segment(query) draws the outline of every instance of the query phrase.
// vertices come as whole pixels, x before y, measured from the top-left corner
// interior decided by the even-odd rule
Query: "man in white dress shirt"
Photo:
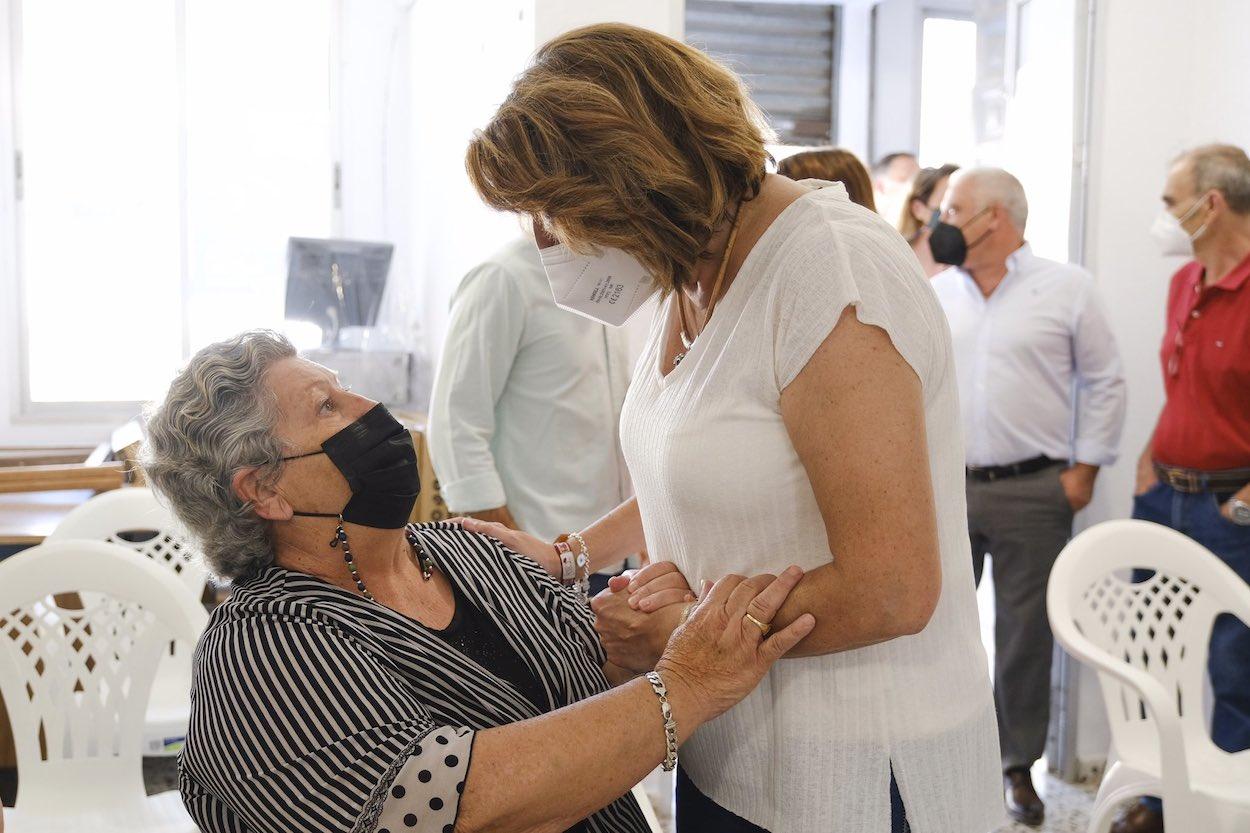
[[[1092,276],[1082,268],[1037,257],[1024,238],[1028,202],[1018,179],[999,168],[967,169],[953,178],[943,204],[942,220],[930,240],[937,261],[953,265],[932,281],[952,329],[965,435],[969,524],[975,575],[979,582],[985,555],[992,555],[996,613],[995,692],[1007,803],[1011,816],[1027,824],[1040,824],[1045,813],[1027,771],[1043,752],[1049,717],[1050,676],[1053,642],[1046,615],[1045,592],[1051,566],[1071,535],[1073,516],[1091,501],[1097,471],[1116,459],[1125,410],[1125,387],[1118,351]]]
[[[630,497],[628,477],[619,449],[618,423],[629,377],[627,336],[623,329],[611,328],[557,307],[533,240],[521,238],[509,244],[468,273],[453,296],[450,324],[432,395],[429,430],[432,460],[446,503],[453,512],[499,522],[549,540],[566,533],[579,531]],[[592,577],[592,587],[600,590],[619,568],[615,565]]]

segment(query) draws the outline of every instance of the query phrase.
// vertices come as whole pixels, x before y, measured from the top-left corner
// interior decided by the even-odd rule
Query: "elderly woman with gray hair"
[[[192,818],[208,833],[303,830],[400,831],[646,831],[648,826],[628,790],[656,765],[675,766],[678,746],[693,730],[746,696],[773,663],[813,628],[810,615],[769,637],[768,624],[802,574],[794,567],[777,577],[729,577],[705,589],[684,626],[675,632],[653,673],[634,679],[607,664],[585,604],[533,562],[454,523],[407,525],[420,486],[411,436],[382,406],[342,388],[329,370],[298,357],[289,342],[273,332],[253,331],[203,349],[174,380],[164,402],[151,413],[145,468],[150,480],[201,544],[211,570],[234,585],[231,598],[216,610],[195,654],[191,723],[180,765],[180,789]]]

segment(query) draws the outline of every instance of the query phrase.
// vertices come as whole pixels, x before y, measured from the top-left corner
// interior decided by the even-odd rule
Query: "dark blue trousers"
[[[770,832],[740,817],[719,805],[700,791],[679,766],[677,772],[676,799],[676,833],[768,833]],[[904,807],[895,779],[891,773],[890,787],[891,833],[909,833]]]
[[[1250,582],[1250,528],[1233,524],[1220,514],[1219,507],[1232,494],[1207,492],[1186,495],[1161,482],[1134,500],[1134,518],[1162,524],[1183,533],[1208,549],[1226,563],[1245,581]],[[1209,648],[1209,671],[1214,697],[1211,737],[1216,746],[1230,753],[1250,749],[1250,627],[1226,613],[1215,621]],[[1162,811],[1159,798],[1149,798],[1142,801],[1157,811]]]

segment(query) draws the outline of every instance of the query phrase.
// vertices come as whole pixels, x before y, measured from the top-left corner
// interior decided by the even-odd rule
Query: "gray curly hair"
[[[234,493],[231,481],[237,470],[259,466],[262,479],[272,482],[280,475],[283,446],[274,433],[277,415],[276,399],[264,384],[265,374],[276,361],[296,356],[295,347],[281,334],[266,330],[253,330],[201,349],[174,379],[163,402],[149,412],[142,466],[151,486],[169,502],[172,509],[198,543],[210,570],[222,580],[237,580],[257,573],[274,561],[269,523],[254,513],[251,504]]]

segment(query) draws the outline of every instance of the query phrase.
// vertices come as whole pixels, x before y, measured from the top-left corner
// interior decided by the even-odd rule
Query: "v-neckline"
[[[527,708],[518,712],[525,719],[546,713],[540,705],[534,703],[510,681],[499,676],[472,657],[463,654],[443,638],[444,629],[438,629],[387,605],[372,601],[319,577],[275,565],[275,569],[315,582],[340,594],[354,605],[362,605],[377,613],[381,618],[421,636],[420,644],[428,650],[444,653],[478,676],[488,677],[505,688],[521,702],[527,704]],[[554,709],[559,707],[559,689],[524,651],[517,648],[503,621],[510,619],[504,611],[491,604],[490,596],[498,589],[475,581],[474,577],[447,559],[443,559],[438,549],[433,546],[427,551],[451,588],[454,601],[453,621],[461,602],[477,606],[479,612],[499,630],[504,639],[520,658],[522,663],[533,675]],[[492,702],[488,707],[498,711],[498,704]]]
[[[818,193],[823,188],[813,188],[806,194],[798,196],[779,212],[756,240],[740,265],[731,282],[716,306],[722,314],[713,316],[686,351],[681,361],[665,372],[664,367],[667,356],[667,346],[673,334],[674,307],[679,289],[673,290],[665,301],[661,313],[656,355],[651,363],[651,369],[660,388],[666,388],[672,379],[683,370],[702,349],[710,334],[724,318],[724,313],[732,308],[731,295],[736,302],[743,276],[753,263],[766,240],[772,235],[784,217],[797,205],[813,194]]]

